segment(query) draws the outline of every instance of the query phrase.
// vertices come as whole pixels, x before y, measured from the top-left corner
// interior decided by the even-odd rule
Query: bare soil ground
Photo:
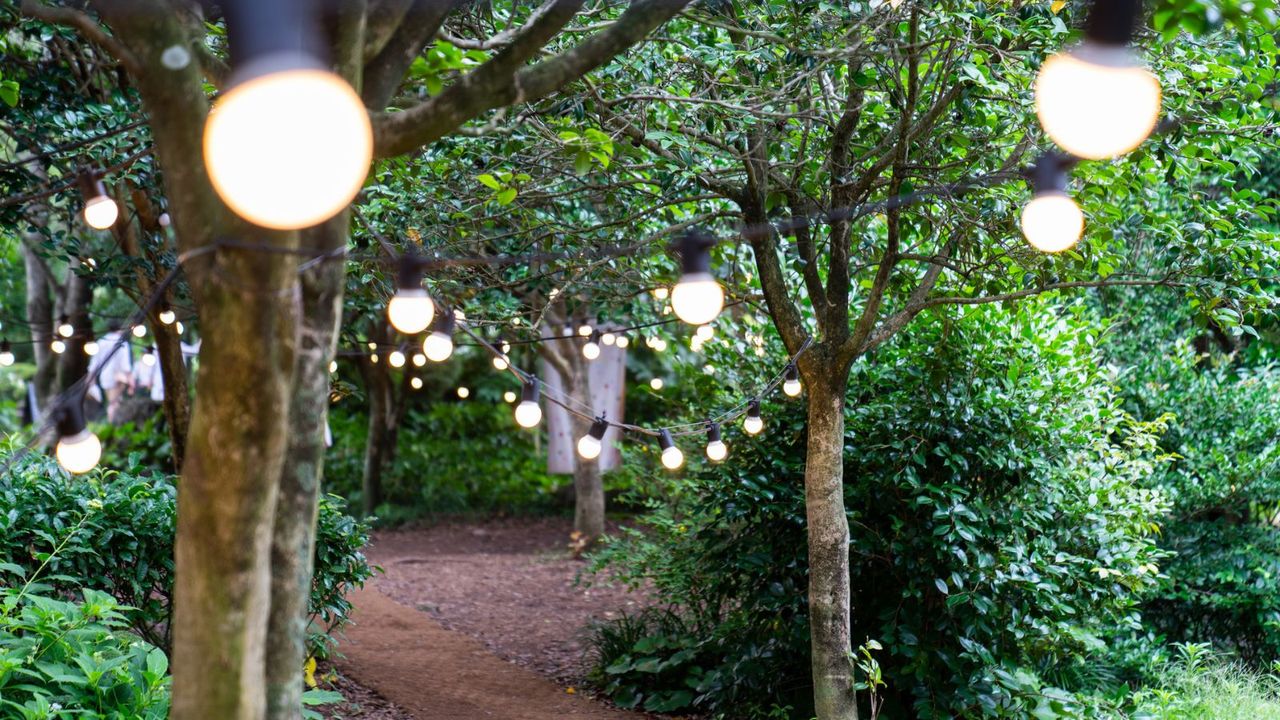
[[[367,554],[386,572],[354,597],[356,623],[338,649],[348,657],[337,665],[374,714],[342,714],[351,720],[371,720],[503,718],[537,720],[565,717],[637,720],[645,715],[620,711],[586,697],[582,685],[587,669],[584,627],[639,608],[646,600],[613,586],[579,587],[574,580],[584,565],[568,552],[571,522],[557,518],[446,522],[424,528],[378,532]]]

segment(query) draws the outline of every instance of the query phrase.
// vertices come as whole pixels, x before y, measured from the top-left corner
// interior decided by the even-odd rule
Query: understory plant
[[[1098,325],[1081,307],[1034,303],[1012,311],[992,306],[934,314],[854,369],[846,405],[845,490],[851,533],[854,645],[876,639],[886,717],[1071,717],[1105,670],[1094,659],[1117,629],[1139,628],[1138,601],[1160,576],[1156,533],[1169,502],[1143,483],[1163,461],[1154,444],[1164,421],[1140,422],[1121,411],[1097,353]],[[730,437],[731,461],[719,466],[692,462],[677,502],[655,505],[643,529],[626,533],[596,556],[596,568],[610,567],[623,582],[652,587],[662,608],[601,626],[596,632],[596,682],[622,704],[649,709],[696,710],[733,717],[809,716],[805,517],[803,488],[804,414],[798,402],[765,404],[766,435]],[[731,392],[741,381],[725,372],[711,380],[690,378],[690,393]]]

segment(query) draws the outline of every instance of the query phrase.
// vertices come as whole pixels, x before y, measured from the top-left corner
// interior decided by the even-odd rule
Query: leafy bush
[[[1124,715],[1139,720],[1280,720],[1280,679],[1273,675],[1265,675],[1240,665],[1228,662],[1208,651],[1205,646],[1183,645],[1178,647],[1180,659],[1163,667],[1157,683],[1134,694]]]
[[[168,647],[176,493],[172,479],[156,474],[141,476],[123,472],[104,471],[71,478],[50,459],[36,452],[15,460],[0,480],[0,562],[25,572],[47,561],[49,575],[43,581],[60,595],[88,588],[108,593],[122,605],[119,611],[138,635],[157,646]],[[330,633],[348,619],[350,606],[342,595],[348,588],[363,584],[374,572],[361,551],[368,541],[369,525],[344,514],[345,502],[328,495],[320,501],[315,567],[310,610],[317,632],[311,639],[310,651],[324,658],[332,642]],[[66,538],[57,554],[41,551]]]
[[[878,656],[888,683],[886,713],[936,718],[961,716],[1020,717],[1068,710],[1077,701],[1065,690],[1090,678],[1089,654],[1100,652],[1113,628],[1138,627],[1136,607],[1140,592],[1154,585],[1162,557],[1153,536],[1167,503],[1141,483],[1153,472],[1158,424],[1137,423],[1120,410],[1095,354],[1096,335],[1076,309],[1058,314],[1034,304],[1013,312],[986,307],[932,317],[855,369],[847,410],[845,485],[851,532],[854,640],[877,639],[886,647]],[[610,565],[632,584],[646,583],[681,616],[679,625],[657,615],[627,619],[644,627],[598,631],[596,677],[612,695],[636,707],[667,702],[674,690],[689,689],[687,708],[760,717],[785,702],[806,718],[808,691],[807,569],[803,488],[804,416],[799,403],[768,406],[766,440],[734,440],[731,462],[719,467],[692,466],[682,501],[656,508],[644,532],[631,532],[598,555],[597,566]],[[716,392],[708,383],[694,381],[695,393]]]

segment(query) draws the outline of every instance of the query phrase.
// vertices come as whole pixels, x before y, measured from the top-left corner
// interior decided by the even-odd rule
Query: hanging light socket
[[[709,460],[717,463],[721,462],[727,457],[728,449],[722,439],[721,426],[718,422],[707,421],[707,431],[708,443],[706,447],[706,454]]]
[[[1020,219],[1021,229],[1029,244],[1038,250],[1050,253],[1062,252],[1075,246],[1083,235],[1084,227],[1084,215],[1078,205],[1066,192],[1070,169],[1078,162],[1073,158],[1055,153],[1047,153],[1039,158],[1026,174],[1033,191],[1033,197],[1024,209]]]
[[[116,202],[108,195],[104,184],[97,173],[92,170],[86,169],[81,171],[77,177],[77,183],[81,192],[84,202],[82,214],[87,224],[96,229],[103,230],[110,228],[117,220],[119,212]]]
[[[577,449],[581,459],[592,460],[598,458],[603,448],[603,439],[609,426],[604,417],[597,417],[593,422],[587,434],[580,438],[577,445]]]
[[[793,362],[788,364],[785,370],[783,388],[784,394],[790,397],[796,397],[800,395],[802,390],[798,369]]]
[[[660,459],[663,466],[669,470],[675,470],[680,468],[684,462],[684,457],[682,452],[675,444],[670,431],[666,429],[662,429],[659,433],[659,444],[661,451]]]
[[[530,378],[523,383],[521,401],[515,410],[515,419],[520,426],[526,428],[532,428],[538,425],[542,417],[542,412],[539,402],[539,384],[536,378]]]
[[[750,435],[758,435],[763,429],[763,421],[761,415],[760,403],[758,399],[752,399],[749,404],[747,413],[743,423],[743,429]]]
[[[82,392],[79,396],[68,397],[58,409],[56,427],[59,437],[55,452],[59,464],[67,471],[74,474],[83,474],[93,469],[100,460],[102,448],[101,443],[95,434],[88,430],[83,409],[84,396]]]
[[[600,341],[601,343],[601,334],[597,329],[591,332],[587,342],[583,345],[582,352],[584,358],[590,361],[597,359],[601,353]]]
[[[443,362],[450,357],[454,349],[453,336],[455,328],[455,315],[447,308],[441,308],[440,312],[436,313],[432,326],[432,330],[423,342],[423,354],[433,362]]]
[[[682,276],[671,292],[671,305],[677,317],[689,324],[704,325],[715,319],[724,307],[724,290],[711,274],[711,251],[716,241],[713,236],[696,230],[690,230],[671,247],[680,257]]]
[[[435,315],[434,303],[422,285],[423,276],[420,262],[408,254],[400,256],[397,275],[397,290],[387,306],[388,319],[396,330],[407,335],[413,335],[421,332],[429,327]]]

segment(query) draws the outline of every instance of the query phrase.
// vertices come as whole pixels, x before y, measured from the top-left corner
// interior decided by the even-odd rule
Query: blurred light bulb
[[[462,399],[467,399],[470,395],[470,389],[464,386],[457,389],[457,396]]]
[[[101,457],[102,447],[99,438],[86,428],[73,435],[61,438],[57,444],[55,452],[59,465],[71,474],[82,474],[90,471],[97,465]]]
[[[1055,253],[1067,250],[1075,246],[1082,236],[1085,222],[1084,215],[1077,203],[1063,191],[1039,192],[1024,208],[1021,218],[1021,228],[1029,244],[1041,252]]]
[[[104,195],[89,199],[85,204],[83,210],[83,216],[87,224],[95,229],[104,230],[112,227],[118,218],[118,207],[115,201]]]
[[[1161,91],[1159,80],[1124,46],[1087,41],[1068,51],[1056,54],[1045,61],[1035,81],[1035,99],[1038,118],[1047,135],[1063,149],[1081,158],[1097,160],[1120,156],[1139,146],[1155,128],[1160,113]]]
[[[675,315],[685,322],[696,325],[704,325],[715,319],[723,309],[724,299],[723,287],[708,273],[694,273],[683,276],[672,292],[671,297]]]
[[[606,346],[614,346],[618,338],[614,333],[610,332],[606,332],[601,335],[601,342]]]
[[[143,353],[141,359],[144,365],[150,367],[156,365],[156,357],[149,347],[148,350]]]
[[[627,348],[630,342],[628,337],[624,335],[617,336],[616,347],[623,349]]]
[[[422,353],[414,353],[411,357],[411,361],[415,367],[421,367],[425,366],[427,359],[426,355]]]
[[[595,360],[601,355],[601,349],[599,343],[599,333],[593,333],[590,339],[583,345],[582,352],[584,358],[590,361]]]
[[[64,315],[61,320],[57,328],[57,334],[64,338],[70,338],[74,333],[74,328],[67,316]]]
[[[146,336],[147,332],[145,325],[140,324],[132,327],[131,330],[132,335],[137,338],[142,338]]]
[[[8,341],[2,341],[0,344],[0,366],[8,367],[13,365],[16,359],[14,354]]]
[[[539,405],[535,402],[525,400],[521,402],[516,408],[515,413],[515,419],[520,426],[526,428],[531,428],[539,424],[542,416],[542,411]]]
[[[680,468],[684,462],[684,457],[682,452],[675,444],[669,431],[664,429],[660,431],[659,440],[660,447],[662,451],[660,457],[662,465],[669,470],[675,470]]]
[[[207,118],[203,140],[204,158],[210,180],[219,196],[236,214],[257,225],[277,229],[296,229],[317,225],[346,208],[362,186],[372,159],[372,136],[369,114],[359,97],[346,81],[321,67],[313,58],[300,55],[283,62],[275,53],[239,72],[249,78],[233,85],[221,95]],[[284,63],[293,68],[263,73],[262,69]]]
[[[410,384],[413,390],[420,390],[423,386],[423,382],[421,378],[417,377],[410,378]]]
[[[183,323],[179,321],[175,325],[175,330],[178,335],[182,335],[185,331],[185,327]]]
[[[174,323],[176,319],[176,314],[171,308],[164,308],[158,315],[160,322],[165,325],[169,325]]]
[[[669,347],[666,341],[662,339],[655,339],[653,346],[654,351],[659,353],[663,352]]]
[[[369,359],[372,364],[377,364],[379,361],[379,357],[377,353],[372,353],[369,355]]]
[[[707,324],[698,326],[695,332],[695,336],[704,342],[710,340],[714,335],[714,329],[712,325]]]
[[[498,355],[493,358],[492,363],[494,368],[499,371],[504,371],[508,369],[510,365],[508,359],[504,356]]]
[[[577,451],[580,457],[587,460],[592,460],[598,458],[602,450],[602,443],[597,439],[589,435],[584,435],[579,440],[577,444]]]
[[[720,440],[716,440],[708,443],[706,447],[706,454],[709,459],[714,462],[722,462],[727,456],[728,450],[726,444]]]
[[[660,390],[664,387],[664,383],[663,378],[655,377],[650,380],[649,384],[652,390]]]
[[[338,364],[336,360],[331,360],[328,367],[328,370],[331,374],[336,372],[338,368]]]
[[[789,364],[785,371],[785,380],[782,387],[785,394],[790,397],[796,397],[800,395],[802,391],[802,387],[799,376],[798,370],[794,364]]]
[[[99,345],[96,341],[90,340],[83,345],[83,352],[87,355],[92,357],[97,355],[100,349]]]
[[[388,361],[391,366],[395,368],[400,368],[404,366],[406,362],[406,358],[403,352],[399,350],[393,350],[388,356]]]
[[[592,327],[588,324],[583,324],[577,329],[577,334],[584,337],[592,335]]]
[[[667,299],[669,295],[669,290],[665,287],[658,287],[652,291],[655,298],[660,301],[663,301]]]
[[[452,339],[449,335],[442,332],[436,331],[427,336],[423,344],[424,356],[434,362],[443,362],[451,356],[454,347]],[[495,358],[495,367],[497,367],[497,358]],[[502,367],[497,369],[506,369]]]
[[[60,339],[54,339],[50,344],[50,348],[54,354],[60,354],[64,353],[66,349],[66,345],[64,341]]]
[[[517,398],[517,394],[513,391],[505,391],[503,397],[505,402],[510,403],[516,402]]]
[[[387,305],[388,319],[396,330],[407,335],[413,335],[421,332],[430,326],[435,313],[434,303],[425,289],[420,288],[400,288]]]

